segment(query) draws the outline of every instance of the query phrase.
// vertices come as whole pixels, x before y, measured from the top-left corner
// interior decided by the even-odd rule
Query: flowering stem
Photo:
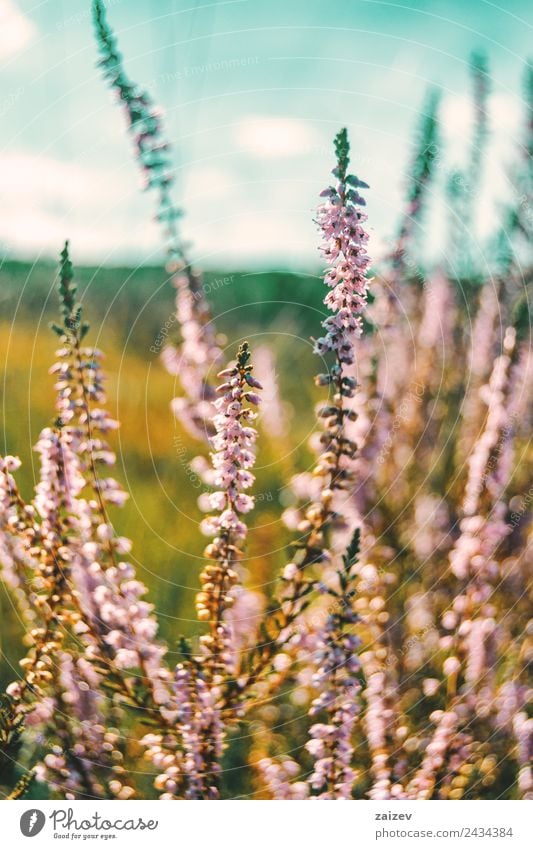
[[[331,528],[343,526],[342,516],[336,511],[335,498],[338,492],[349,489],[353,481],[352,463],[357,447],[346,435],[345,421],[355,421],[356,413],[344,402],[355,395],[356,381],[347,371],[355,363],[355,343],[362,330],[361,316],[366,306],[369,280],[366,275],[370,260],[366,250],[368,235],[362,226],[367,216],[361,211],[366,202],[357,189],[368,188],[367,184],[348,173],[350,148],[346,129],[342,129],[335,138],[336,167],[332,171],[337,183],[320,194],[325,199],[318,210],[318,222],[325,240],[321,251],[330,264],[325,273],[325,283],[330,290],[323,301],[333,314],[321,323],[326,334],[315,342],[315,352],[321,356],[334,355],[334,363],[329,373],[317,375],[315,382],[320,386],[334,386],[332,402],[319,409],[318,414],[324,425],[320,440],[324,448],[313,473],[321,482],[320,497],[305,510],[305,520],[301,526],[306,535],[304,541],[297,544],[298,550],[293,562],[286,566],[283,575],[285,590],[277,610],[271,615],[265,626],[268,639],[255,647],[251,660],[251,671],[240,685],[242,691],[249,689],[269,666],[280,637],[303,611],[308,603],[306,599],[315,584],[306,577],[310,568],[331,558],[327,547],[327,535]]]
[[[212,516],[204,522],[207,532],[214,535],[214,539],[205,549],[205,555],[210,561],[201,574],[202,591],[197,595],[196,603],[199,620],[210,622],[210,634],[202,637],[202,645],[208,654],[208,666],[213,676],[230,667],[232,661],[228,655],[228,629],[223,620],[224,612],[235,602],[231,592],[238,582],[238,575],[234,568],[243,555],[241,545],[246,536],[246,527],[239,517],[239,513],[247,513],[254,507],[254,499],[243,492],[252,485],[254,478],[250,471],[256,458],[251,450],[257,435],[255,429],[248,424],[257,416],[246,404],[258,405],[260,398],[252,389],[262,389],[260,384],[253,376],[249,344],[245,341],[239,348],[235,365],[224,370],[218,375],[226,380],[217,390],[221,397],[214,403],[218,414],[213,418],[216,432],[211,441],[216,453],[212,454],[215,485],[221,488],[209,495],[209,503],[213,508],[221,511],[219,516]]]

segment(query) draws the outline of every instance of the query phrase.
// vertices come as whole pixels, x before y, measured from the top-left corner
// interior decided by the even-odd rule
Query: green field
[[[203,487],[188,465],[204,448],[188,436],[174,419],[169,403],[179,389],[151,348],[174,309],[174,290],[161,267],[135,269],[81,268],[76,272],[80,298],[91,321],[90,342],[105,350],[110,409],[123,425],[113,441],[117,456],[117,476],[131,496],[114,518],[120,533],[132,538],[134,561],[159,614],[163,635],[175,643],[179,633],[194,634],[202,627],[191,616],[205,542],[198,532],[198,523],[203,516],[196,503]],[[313,424],[313,380],[316,363],[309,341],[323,316],[321,284],[318,278],[287,273],[210,272],[204,279],[219,329],[227,336],[227,357],[231,358],[244,335],[253,345],[266,344],[274,349],[281,367],[276,368],[291,432],[290,446],[285,447],[263,430],[259,446],[255,509],[248,547],[249,585],[269,583],[286,560],[282,544],[290,538],[279,518],[289,497],[285,486],[291,474],[306,467],[311,456],[305,440]],[[2,385],[2,452],[16,454],[24,461],[19,475],[26,495],[30,493],[37,471],[32,449],[41,428],[51,420],[53,409],[53,381],[47,370],[53,361],[56,338],[47,325],[57,314],[54,265],[5,262],[0,272],[2,315],[0,327],[0,356],[4,365]],[[2,685],[12,680],[23,648],[11,602],[3,590],[1,598],[3,623]],[[268,539],[280,539],[280,548],[266,558],[257,553],[271,550]]]

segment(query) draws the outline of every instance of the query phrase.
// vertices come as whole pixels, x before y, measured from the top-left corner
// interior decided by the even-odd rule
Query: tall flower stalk
[[[196,609],[199,620],[209,625],[209,631],[200,638],[201,653],[197,658],[189,657],[175,668],[173,714],[180,736],[180,750],[176,752],[172,737],[151,734],[145,738],[149,759],[165,768],[155,781],[156,788],[163,791],[162,798],[178,798],[181,792],[189,799],[219,799],[221,760],[225,746],[227,719],[232,717],[231,711],[223,716],[222,710],[239,665],[238,648],[234,643],[234,634],[227,615],[235,603],[236,593],[240,589],[239,562],[242,558],[247,529],[241,517],[254,508],[254,498],[247,493],[254,481],[252,470],[255,460],[253,449],[257,434],[252,424],[257,415],[253,408],[259,406],[260,398],[256,391],[263,388],[252,374],[251,353],[247,342],[242,342],[235,363],[218,374],[224,382],[218,386],[215,404],[212,468],[209,479],[216,488],[208,497],[209,507],[216,512],[205,519],[202,525],[203,532],[213,538],[203,553],[209,559],[200,576],[202,588],[196,597]]]
[[[287,639],[293,624],[309,604],[314,585],[313,569],[331,561],[331,532],[346,525],[341,512],[348,499],[354,478],[354,458],[357,447],[347,432],[347,424],[355,420],[356,414],[351,404],[357,384],[351,370],[355,362],[357,341],[363,330],[362,316],[367,303],[369,279],[367,275],[370,259],[367,250],[368,235],[364,227],[367,217],[363,210],[365,201],[358,190],[368,188],[367,184],[348,172],[350,148],[346,129],[342,129],[334,139],[336,163],[332,173],[336,181],[320,194],[324,200],[318,208],[317,222],[323,237],[321,251],[328,264],[324,278],[328,291],[323,302],[331,313],[321,324],[325,334],[314,342],[315,353],[332,362],[328,372],[319,374],[315,379],[316,385],[330,388],[330,397],[316,410],[322,428],[317,438],[321,448],[313,473],[316,483],[317,498],[305,507],[298,528],[303,537],[295,545],[296,553],[292,561],[286,565],[282,573],[282,590],[277,603],[263,629],[264,641],[256,646],[249,663],[247,675],[240,682],[241,691],[247,691],[269,667],[271,659],[279,640]]]
[[[117,535],[108,515],[109,505],[124,505],[127,495],[115,479],[101,474],[101,470],[114,464],[115,456],[107,442],[107,434],[119,425],[102,406],[105,402],[104,377],[101,366],[102,354],[98,349],[83,347],[81,343],[88,327],[80,323],[81,309],[76,303],[76,289],[67,245],[61,255],[59,290],[64,319],[63,325],[55,328],[64,345],[58,352],[59,361],[51,368],[56,380],[58,419],[68,442],[80,481],[80,488],[70,510],[78,537],[79,555],[74,576],[77,583],[77,598],[85,619],[90,627],[86,640],[96,640],[99,651],[110,657],[115,667],[122,669],[138,669],[142,672],[134,687],[140,686],[144,693],[135,693],[135,699],[149,699],[152,705],[164,703],[168,698],[165,682],[167,672],[160,663],[165,649],[154,640],[158,625],[152,615],[152,606],[142,599],[146,588],[135,579],[134,568],[123,557],[131,550],[131,541]]]
[[[360,533],[357,529],[336,576],[336,585],[323,587],[331,602],[331,610],[319,636],[315,660],[318,668],[314,677],[314,685],[319,694],[313,701],[310,712],[311,716],[319,718],[325,713],[326,721],[313,724],[309,732],[310,739],[306,744],[307,749],[314,759],[314,767],[309,782],[320,799],[350,799],[357,774],[354,767],[354,728],[361,709],[360,698],[361,685],[359,680],[360,664],[357,652],[361,639],[352,631],[358,619],[354,606],[356,571],[355,567],[359,551]]]
[[[328,532],[343,524],[342,510],[354,481],[353,462],[357,447],[347,433],[347,424],[357,418],[350,400],[354,397],[357,383],[351,372],[356,358],[356,343],[363,330],[362,316],[366,307],[369,281],[367,274],[370,259],[367,250],[368,235],[363,225],[367,217],[361,208],[366,204],[358,190],[368,185],[349,173],[349,145],[347,131],[343,128],[335,138],[336,166],[332,172],[337,182],[320,193],[325,200],[318,210],[317,222],[323,235],[322,253],[329,264],[323,281],[329,290],[323,302],[331,313],[322,323],[325,334],[315,342],[315,353],[333,361],[328,372],[317,375],[315,381],[318,386],[327,386],[331,394],[327,402],[318,407],[317,414],[322,425],[319,441],[322,449],[313,473],[318,482],[319,498],[306,508],[299,529],[304,535],[294,563],[285,568],[283,576],[286,587],[282,604],[292,618],[297,611],[306,588],[305,570],[310,566],[330,560]]]
[[[13,474],[21,463],[15,458],[3,458],[0,471],[2,534],[12,555],[12,568],[19,572],[23,583],[30,576],[28,599],[36,621],[31,631],[32,647],[22,662],[23,676],[8,688],[17,709],[28,714],[28,724],[41,725],[58,741],[53,754],[45,757],[41,774],[69,795],[111,795],[127,798],[132,788],[118,778],[120,754],[117,737],[91,732],[109,721],[101,712],[104,702],[84,697],[85,690],[104,688],[120,695],[122,699],[154,716],[170,697],[167,682],[169,675],[161,662],[165,648],[153,640],[157,629],[150,605],[142,599],[145,589],[135,578],[133,567],[122,558],[131,548],[130,540],[117,536],[107,514],[109,504],[123,504],[127,496],[114,479],[100,474],[100,468],[114,464],[114,455],[106,441],[106,434],[118,425],[100,405],[105,401],[99,351],[81,345],[89,326],[83,322],[67,244],[61,255],[58,283],[62,321],[53,327],[62,344],[51,372],[55,376],[56,416],[52,425],[42,430],[36,448],[40,458],[40,474],[32,504],[25,504],[18,491]],[[109,770],[105,783],[90,764],[98,754],[100,766]]]
[[[475,213],[476,201],[480,184],[489,126],[488,108],[490,89],[490,78],[487,57],[483,52],[474,51],[470,59],[470,69],[472,89],[473,127],[469,159],[465,171],[455,170],[450,176],[447,188],[448,199],[451,210],[451,215],[448,253],[450,274],[456,278],[472,281],[476,279],[475,258],[473,254]]]
[[[213,482],[217,489],[209,495],[209,506],[218,512],[203,521],[203,532],[214,537],[203,553],[209,560],[200,576],[202,591],[196,595],[197,618],[210,624],[210,633],[202,637],[202,646],[206,653],[205,664],[215,679],[220,672],[231,672],[235,659],[231,648],[230,629],[223,615],[234,605],[235,596],[234,592],[239,583],[238,564],[243,555],[242,546],[248,529],[240,517],[254,508],[254,498],[247,493],[255,479],[251,471],[255,461],[253,448],[258,432],[251,426],[257,415],[253,408],[259,405],[260,397],[255,390],[262,390],[261,385],[252,373],[251,353],[247,342],[243,342],[239,349],[235,365],[226,368],[217,375],[225,380],[217,389],[219,397],[215,403],[216,413],[213,421],[216,431],[211,441],[214,450],[212,454]]]
[[[427,202],[427,197],[435,171],[435,166],[439,156],[439,126],[438,113],[440,102],[440,92],[434,89],[429,91],[423,108],[416,140],[416,145],[408,175],[408,179],[406,203],[394,249],[391,257],[395,281],[402,275],[409,273],[408,256],[413,247],[412,243],[421,224]]]
[[[177,290],[176,303],[176,318],[181,331],[181,339],[178,347],[168,346],[163,353],[163,359],[170,372],[179,376],[185,395],[173,401],[173,410],[180,421],[193,436],[204,439],[210,434],[210,420],[213,414],[212,403],[216,396],[208,373],[221,360],[220,339],[215,330],[201,275],[194,269],[178,227],[178,221],[184,213],[175,204],[172,193],[173,178],[169,143],[165,140],[162,117],[149,94],[130,79],[124,68],[116,37],[108,22],[103,0],[93,0],[93,18],[97,43],[101,57],[99,63],[104,77],[124,108],[130,133],[133,138],[135,155],[143,176],[145,189],[155,192],[157,208],[156,218],[163,231],[168,260],[167,268]]]

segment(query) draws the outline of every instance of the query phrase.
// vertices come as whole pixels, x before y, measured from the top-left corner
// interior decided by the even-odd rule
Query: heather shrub
[[[396,239],[385,260],[372,276],[365,198],[370,186],[352,172],[348,132],[335,135],[331,183],[322,191],[316,217],[325,269],[321,282],[325,319],[313,330],[314,388],[303,397],[316,399],[307,468],[287,468],[283,501],[270,508],[284,515],[290,546],[249,523],[262,493],[255,493],[256,465],[264,452],[291,451],[293,437],[278,373],[290,367],[278,350],[239,339],[226,363],[227,339],[215,328],[206,281],[194,267],[179,232],[180,211],[173,201],[170,151],[161,118],[149,95],[128,78],[101,0],[94,0],[94,15],[102,72],[123,108],[146,186],[154,193],[176,299],[175,317],[154,347],[181,390],[171,404],[181,434],[199,446],[189,481],[205,514],[196,531],[208,540],[194,576],[197,641],[175,631],[164,640],[154,604],[136,569],[134,541],[121,534],[120,510],[129,495],[113,476],[119,422],[107,411],[103,352],[92,344],[67,243],[62,250],[57,280],[59,319],[52,327],[59,345],[51,371],[55,401],[53,417],[37,438],[38,480],[30,499],[18,487],[20,460],[8,454],[0,460],[0,558],[3,578],[24,629],[18,678],[10,683],[0,705],[0,782],[4,796],[107,798],[215,799],[240,795],[280,799],[437,799],[532,798],[531,639],[531,360],[528,305],[530,266],[524,256],[531,196],[531,71],[527,76],[528,109],[525,138],[513,179],[520,188],[520,207],[504,212],[491,276],[481,276],[469,240],[487,133],[488,68],[484,56],[471,59],[476,119],[468,175],[450,182],[453,214],[449,262],[427,270],[416,251],[440,152],[438,94],[430,91],[417,137]]]

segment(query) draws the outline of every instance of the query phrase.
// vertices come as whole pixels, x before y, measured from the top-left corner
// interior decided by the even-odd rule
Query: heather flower
[[[203,522],[203,531],[214,538],[204,551],[210,562],[201,574],[202,590],[196,597],[198,618],[211,623],[211,633],[202,637],[202,643],[216,669],[220,665],[231,668],[235,659],[231,650],[229,629],[224,612],[233,606],[239,578],[236,568],[242,553],[242,545],[248,529],[241,517],[254,508],[254,499],[246,491],[253,485],[254,477],[250,470],[255,462],[253,448],[257,434],[251,424],[257,415],[252,408],[259,404],[259,396],[251,390],[262,387],[253,376],[248,343],[244,342],[240,347],[235,365],[222,371],[219,375],[224,381],[218,388],[219,397],[215,403],[216,413],[214,417],[215,434],[211,440],[214,451],[211,455],[213,471],[213,485],[218,488],[207,497],[210,508],[217,511]]]
[[[412,242],[421,223],[427,201],[428,190],[434,176],[435,166],[439,156],[439,133],[438,112],[440,101],[440,94],[438,90],[430,90],[423,108],[412,161],[409,169],[406,202],[394,250],[391,258],[396,279],[400,273],[408,271],[409,266],[406,262],[406,258],[412,246]]]
[[[355,362],[355,343],[361,332],[361,314],[366,306],[368,282],[366,271],[370,262],[366,249],[368,237],[362,225],[366,218],[360,207],[365,203],[356,189],[367,187],[365,183],[347,173],[349,162],[349,147],[346,130],[342,130],[335,139],[337,163],[333,173],[338,182],[322,193],[327,199],[318,209],[318,223],[324,235],[323,253],[332,264],[326,271],[324,281],[330,289],[323,303],[335,314],[322,323],[326,334],[315,343],[315,352],[324,355],[333,353],[334,361],[329,373],[317,375],[315,381],[318,385],[331,387],[334,393],[330,403],[320,405],[317,414],[323,425],[323,431],[318,438],[321,452],[314,473],[317,497],[305,510],[299,529],[306,535],[306,543],[299,555],[299,573],[287,583],[287,591],[295,590],[293,602],[297,600],[300,589],[305,591],[305,581],[299,589],[304,567],[309,564],[328,560],[329,554],[325,544],[325,530],[329,527],[341,527],[343,522],[334,502],[336,493],[350,489],[353,482],[353,471],[356,446],[346,433],[346,429],[356,416],[348,401],[354,397],[357,382],[347,369]],[[313,492],[314,487],[306,490],[308,495]]]
[[[521,712],[514,717],[513,728],[516,740],[517,752],[517,758],[519,765],[518,785],[523,799],[533,799],[533,777],[531,764],[533,756],[533,720],[527,717],[526,712]]]
[[[397,794],[393,780],[393,762],[391,755],[394,750],[394,741],[400,722],[400,710],[397,681],[397,656],[389,642],[386,627],[389,617],[386,611],[386,600],[389,596],[387,587],[395,579],[391,573],[380,570],[372,563],[366,562],[360,567],[356,586],[357,594],[356,607],[365,641],[365,649],[361,651],[360,658],[364,679],[362,698],[366,706],[363,716],[363,721],[370,757],[370,769],[373,781],[368,794],[371,799],[388,799]]]
[[[314,759],[314,767],[309,783],[321,799],[351,799],[352,788],[357,774],[353,768],[354,750],[353,733],[360,709],[359,693],[361,688],[358,676],[360,665],[357,651],[361,641],[351,630],[358,619],[353,608],[355,565],[359,549],[359,531],[357,530],[343,561],[343,565],[337,576],[338,586],[325,588],[334,606],[318,638],[314,660],[318,668],[312,680],[319,695],[312,701],[310,716],[326,715],[328,721],[315,723],[311,728],[306,748]]]
[[[130,798],[134,791],[132,787],[117,778],[123,773],[119,734],[116,729],[106,728],[107,723],[105,699],[99,691],[100,677],[83,657],[76,659],[68,651],[59,654],[59,681],[61,686],[60,695],[54,707],[54,713],[42,720],[48,735],[47,726],[53,726],[57,742],[45,757],[40,769],[40,780],[48,782],[51,789],[63,794],[67,799],[84,798],[105,798],[108,793],[120,799]]]
[[[176,221],[182,213],[173,206],[170,190],[173,180],[170,169],[169,145],[162,139],[162,121],[160,112],[154,105],[149,95],[129,79],[122,66],[122,58],[117,45],[117,40],[107,21],[104,3],[100,0],[93,0],[93,20],[99,49],[101,57],[99,63],[105,78],[125,109],[129,127],[134,142],[136,155],[143,175],[144,187],[159,192],[157,220],[167,228],[172,238],[176,231]]]
[[[105,410],[104,376],[101,366],[102,352],[93,348],[81,347],[80,310],[75,301],[76,290],[67,245],[61,255],[59,288],[64,320],[63,326],[55,328],[64,346],[57,351],[58,361],[50,371],[56,376],[57,410],[63,437],[69,452],[65,466],[73,478],[73,483],[68,483],[67,490],[71,499],[68,508],[76,540],[73,576],[77,584],[80,604],[89,628],[86,638],[88,653],[101,652],[110,657],[118,670],[140,669],[156,706],[169,699],[165,682],[168,675],[161,662],[166,649],[154,640],[158,626],[152,616],[153,606],[142,599],[146,590],[142,583],[136,580],[133,566],[120,558],[132,548],[130,541],[117,535],[108,517],[108,504],[121,506],[128,496],[114,478],[100,476],[98,468],[113,465],[115,457],[104,437],[119,425]]]
[[[58,287],[62,312],[62,325],[54,327],[62,342],[54,368],[57,416],[55,426],[43,429],[36,447],[40,457],[40,475],[32,505],[25,505],[19,495],[11,472],[18,464],[10,459],[3,463],[2,483],[3,507],[10,533],[17,534],[18,544],[26,560],[17,552],[17,570],[32,568],[32,591],[28,599],[36,614],[32,632],[33,646],[23,662],[24,678],[16,690],[17,703],[30,702],[29,723],[46,725],[49,719],[42,706],[51,704],[47,694],[52,690],[55,699],[69,699],[57,670],[73,637],[77,646],[71,666],[78,676],[84,662],[85,678],[89,673],[87,663],[105,671],[128,702],[146,704],[130,681],[121,675],[121,670],[139,670],[150,697],[153,712],[169,698],[166,683],[168,674],[161,664],[164,648],[154,640],[157,626],[152,616],[152,606],[142,599],[145,589],[135,578],[133,567],[121,561],[121,555],[129,551],[130,542],[116,535],[107,515],[107,504],[123,503],[126,495],[114,478],[99,478],[98,469],[115,461],[104,436],[118,425],[100,405],[105,404],[104,379],[100,366],[101,352],[80,345],[88,326],[82,322],[67,245],[62,253]],[[100,680],[101,671],[92,684]]]
[[[171,715],[172,723],[179,731],[179,745],[175,733],[149,733],[141,741],[146,748],[145,757],[152,762],[159,772],[153,784],[164,800],[179,798],[194,799],[219,799],[218,780],[220,769],[220,760],[224,745],[224,730],[219,706],[220,694],[218,687],[209,682],[199,666],[192,661],[176,665],[172,690],[173,695]]]
[[[233,603],[224,613],[224,620],[229,630],[229,641],[233,654],[231,668],[239,671],[241,658],[248,650],[252,648],[257,638],[259,628],[264,610],[265,601],[262,595],[258,592],[236,585],[231,592]]]
[[[209,380],[209,372],[217,366],[221,359],[220,338],[216,333],[202,289],[203,284],[197,273],[189,268],[175,273],[174,284],[177,290],[176,303],[176,313],[181,330],[181,344],[177,347],[169,344],[162,352],[162,359],[169,372],[178,375],[185,395],[174,399],[171,406],[175,415],[189,433],[196,438],[205,439],[212,434],[211,420],[214,414],[213,403],[216,397],[215,389]]]
[[[337,362],[337,377],[341,379],[340,370],[343,364],[353,364],[355,355],[354,342],[362,330],[361,315],[364,311],[367,303],[368,280],[366,274],[370,261],[366,248],[368,237],[363,225],[367,218],[361,209],[366,203],[357,190],[368,188],[367,184],[347,172],[349,161],[349,147],[346,130],[342,130],[335,139],[337,166],[332,173],[338,182],[321,193],[327,199],[318,207],[317,222],[323,234],[324,243],[321,249],[324,256],[331,264],[325,273],[324,282],[330,289],[323,302],[333,314],[322,323],[326,334],[315,343],[315,352],[321,355],[334,352]]]
[[[210,368],[217,365],[221,357],[220,340],[215,330],[201,277],[191,264],[185,244],[179,232],[177,223],[183,213],[174,203],[172,195],[173,176],[171,169],[170,146],[164,137],[162,116],[154,104],[150,95],[130,80],[124,69],[116,38],[107,20],[104,3],[100,0],[93,0],[93,15],[96,37],[101,57],[99,63],[105,79],[116,94],[125,111],[129,130],[133,138],[136,157],[143,176],[144,187],[157,193],[157,220],[163,229],[168,253],[168,269],[177,290],[176,305],[176,317],[181,333],[180,347],[169,346],[163,350],[163,360],[171,374],[179,374],[185,397],[176,398],[172,405],[175,414],[191,435],[204,440],[210,433],[210,420],[213,413],[214,389],[208,378]]]
[[[442,768],[448,755],[448,749],[456,733],[458,722],[458,716],[452,711],[435,711],[429,718],[436,725],[432,738],[428,745],[421,765],[414,776],[407,789],[407,798],[424,799],[431,798],[433,793],[437,776]]]
[[[467,589],[467,593],[477,605],[486,601],[491,595],[491,584],[496,580],[497,568],[494,557],[497,546],[509,532],[504,520],[505,510],[504,504],[500,501],[508,481],[506,474],[502,475],[501,462],[509,472],[508,446],[512,428],[509,423],[509,417],[517,412],[509,409],[506,391],[509,385],[511,358],[515,345],[515,332],[510,328],[506,334],[504,354],[495,360],[489,384],[484,388],[483,397],[488,409],[485,427],[476,442],[470,455],[463,502],[463,518],[460,525],[461,532],[450,554],[450,564],[455,575],[461,579],[474,579]],[[492,509],[489,515],[484,516],[483,497],[486,492],[491,497]]]
[[[324,280],[329,289],[324,302],[333,315],[323,321],[324,336],[315,343],[315,351],[324,355],[332,354],[334,360],[329,373],[317,375],[315,382],[320,386],[328,386],[335,394],[317,409],[317,414],[322,425],[322,432],[316,435],[320,453],[313,474],[314,482],[308,487],[309,475],[302,476],[302,486],[309,501],[296,521],[303,538],[297,543],[297,553],[282,576],[279,606],[266,625],[267,643],[257,647],[252,660],[251,671],[239,682],[243,691],[249,689],[269,667],[278,643],[289,638],[292,625],[308,606],[315,581],[307,574],[311,567],[329,563],[333,556],[329,548],[331,532],[347,528],[347,522],[335,502],[336,497],[350,490],[353,482],[353,470],[356,445],[346,434],[346,425],[357,417],[348,402],[355,395],[356,379],[347,371],[355,360],[355,343],[361,331],[361,314],[366,304],[368,283],[366,271],[370,261],[366,251],[367,234],[362,225],[366,218],[360,207],[365,203],[357,190],[368,186],[349,173],[349,147],[346,130],[342,130],[335,138],[337,165],[332,172],[337,182],[321,193],[326,199],[318,211],[318,224],[324,236],[322,251],[331,264],[326,270]]]
[[[29,557],[29,563],[33,568],[31,602],[37,614],[35,625],[31,632],[32,647],[21,663],[24,679],[11,691],[22,711],[28,710],[23,703],[38,701],[46,695],[54,678],[52,659],[60,649],[65,639],[67,627],[77,624],[79,615],[74,606],[70,581],[72,554],[64,539],[71,529],[68,516],[73,500],[83,485],[75,457],[64,442],[58,429],[44,428],[36,447],[41,457],[40,476],[33,505],[26,507],[18,494],[14,480],[7,474],[7,487],[3,490],[10,493],[12,515],[17,521],[11,524],[11,532],[18,531],[21,546]],[[15,464],[8,462],[7,469],[12,468]]]
[[[262,758],[257,764],[257,768],[268,790],[275,800],[303,800],[309,798],[309,786],[307,782],[301,780],[297,781],[293,780],[299,772],[299,765],[289,757],[285,756],[282,760],[278,761],[270,758]]]
[[[443,672],[447,679],[448,692],[454,698],[454,715],[464,721],[473,714],[480,718],[490,714],[496,701],[494,669],[501,637],[497,620],[494,593],[501,578],[497,555],[498,548],[509,533],[509,527],[505,524],[506,507],[504,499],[511,469],[513,420],[518,411],[516,389],[519,372],[511,367],[516,341],[514,328],[508,328],[504,342],[504,353],[495,359],[489,382],[482,390],[482,398],[487,408],[485,425],[474,445],[469,458],[459,535],[450,553],[450,566],[461,587],[454,600],[452,610],[444,613],[443,626],[452,629],[452,637],[442,640],[449,653],[443,664]],[[443,758],[453,737],[442,732],[438,724],[434,737],[435,745],[443,745],[439,751]]]

